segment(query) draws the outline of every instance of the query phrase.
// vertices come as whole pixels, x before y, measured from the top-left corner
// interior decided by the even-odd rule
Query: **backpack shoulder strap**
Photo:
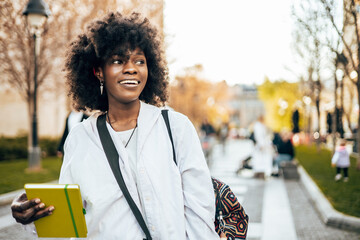
[[[136,204],[132,198],[127,188],[122,175],[119,165],[119,155],[113,142],[110,134],[106,126],[106,115],[102,115],[97,118],[97,127],[102,145],[106,156],[111,167],[112,171],[123,194],[138,222],[140,226],[144,232],[146,236],[146,240],[151,240],[152,238],[148,229],[141,213]]]
[[[171,141],[173,154],[173,160],[177,166],[176,155],[174,145],[172,134],[171,130],[170,125],[168,114],[168,110],[167,109],[163,109],[162,111],[161,109],[161,112],[165,122],[169,136]]]

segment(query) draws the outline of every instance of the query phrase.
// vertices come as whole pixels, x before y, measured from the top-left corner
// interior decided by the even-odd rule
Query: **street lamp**
[[[343,122],[342,117],[343,119],[344,105],[343,106],[344,98],[344,70],[346,70],[346,66],[348,65],[348,61],[347,58],[344,53],[338,53],[336,59],[336,67],[337,69],[335,73],[336,75],[335,82],[336,80],[335,89],[335,107],[334,118],[336,122],[336,128],[334,133],[339,132],[340,133],[340,137],[343,138],[344,133],[343,126]],[[340,110],[337,106],[337,95],[336,93],[338,84],[337,81],[341,82],[340,83]],[[335,134],[334,136],[334,140],[335,138]]]
[[[34,77],[33,98],[33,102],[32,127],[32,144],[29,150],[29,169],[35,169],[40,168],[40,155],[41,151],[38,144],[37,123],[37,55],[39,50],[37,37],[38,38],[42,32],[42,28],[47,18],[51,14],[47,4],[42,0],[29,0],[23,12],[26,17],[28,29],[34,40]]]

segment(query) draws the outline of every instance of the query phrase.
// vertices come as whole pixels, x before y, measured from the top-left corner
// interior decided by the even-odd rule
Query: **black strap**
[[[172,134],[170,126],[168,114],[168,110],[167,109],[163,109],[165,110],[162,110],[162,115],[164,119],[168,132],[171,141],[173,153],[173,159],[176,165],[177,165],[174,144],[172,136]],[[219,188],[218,190],[217,184],[213,178],[212,179],[213,187],[216,193],[216,200],[217,204],[216,206],[216,210],[221,210],[221,202]],[[220,218],[216,215],[218,215],[218,213],[215,213],[215,218]]]
[[[170,126],[168,114],[168,110],[167,109],[163,109],[161,112],[165,122],[168,132],[171,142],[172,146],[173,155],[173,159],[176,165],[177,165],[176,156],[175,151],[174,144],[172,136],[172,134]]]
[[[216,207],[215,218],[219,220],[220,222],[220,216],[219,212],[222,211],[221,205],[220,190],[219,192],[220,187],[218,186],[221,185],[212,178],[213,187],[215,192],[216,200]]]
[[[146,240],[153,240],[148,229],[141,213],[137,206],[133,200],[127,188],[122,175],[119,165],[119,155],[113,142],[109,132],[106,126],[106,120],[105,115],[100,115],[97,120],[97,126],[100,138],[102,145],[110,166],[121,190],[123,193],[129,205],[139,224],[146,236]]]

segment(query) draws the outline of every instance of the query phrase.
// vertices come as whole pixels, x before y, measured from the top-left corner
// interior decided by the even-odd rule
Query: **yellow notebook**
[[[51,205],[55,207],[53,214],[37,220],[34,223],[39,237],[45,237],[49,238],[56,237],[66,238],[71,237],[85,238],[87,235],[87,229],[84,215],[84,211],[81,197],[79,185],[75,184],[26,184],[24,186],[28,199],[39,198],[47,207]]]

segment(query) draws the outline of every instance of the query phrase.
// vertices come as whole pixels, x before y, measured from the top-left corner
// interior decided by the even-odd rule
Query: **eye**
[[[118,59],[116,59],[111,62],[114,64],[123,64],[123,61]]]
[[[141,59],[139,59],[135,61],[135,64],[140,65],[141,65],[145,64],[145,60]]]

